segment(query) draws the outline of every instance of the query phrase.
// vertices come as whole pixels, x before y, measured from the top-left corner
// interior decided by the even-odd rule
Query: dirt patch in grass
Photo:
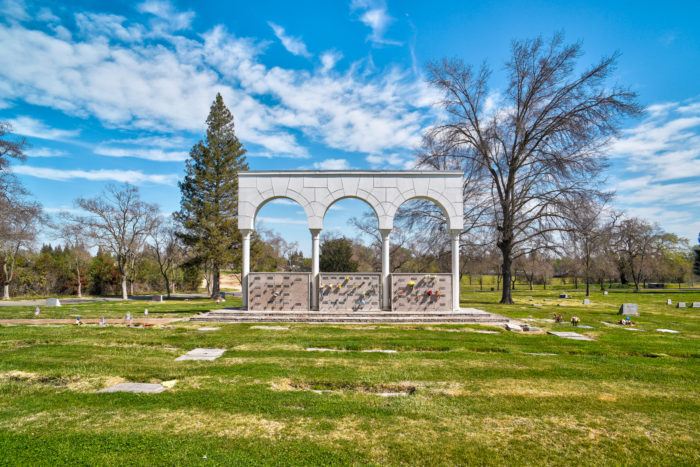
[[[270,389],[277,391],[320,391],[343,392],[365,393],[372,394],[395,393],[404,393],[410,395],[414,394],[416,390],[416,385],[411,383],[403,382],[398,383],[374,384],[351,382],[308,381],[296,381],[288,379],[281,379],[270,383]]]

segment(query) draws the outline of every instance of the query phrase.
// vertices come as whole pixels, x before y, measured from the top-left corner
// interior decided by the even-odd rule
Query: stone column
[[[460,307],[460,287],[459,280],[460,276],[459,271],[459,253],[460,249],[459,244],[461,230],[455,229],[450,231],[451,239],[452,267],[452,307],[454,311],[459,311]]]
[[[390,291],[391,287],[390,280],[390,237],[391,229],[379,229],[382,239],[382,300],[381,302],[383,310],[391,310],[391,302]]]
[[[320,245],[319,241],[321,229],[310,229],[312,237],[312,262],[311,299],[311,306],[313,310],[319,310],[319,285],[320,263]]]
[[[241,275],[242,297],[242,308],[246,310],[248,309],[248,278],[250,270],[250,241],[252,230],[248,229],[242,229],[240,230],[242,237],[242,270]]]

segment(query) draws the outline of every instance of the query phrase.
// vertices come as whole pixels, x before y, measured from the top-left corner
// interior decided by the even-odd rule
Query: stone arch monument
[[[297,202],[305,211],[312,240],[311,309],[319,309],[319,258],[320,250],[319,239],[326,211],[335,202],[344,198],[356,198],[365,201],[376,213],[382,240],[381,303],[382,310],[391,310],[391,282],[389,268],[390,237],[396,212],[405,201],[418,198],[430,200],[438,205],[445,214],[451,238],[452,255],[451,310],[459,310],[459,236],[463,228],[463,172],[459,171],[252,171],[239,173],[239,196],[238,225],[243,241],[242,287],[243,307],[248,310],[248,292],[250,269],[250,238],[258,211],[267,202],[276,198],[288,198]]]

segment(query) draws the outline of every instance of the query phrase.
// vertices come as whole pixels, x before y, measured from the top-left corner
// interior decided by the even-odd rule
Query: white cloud
[[[28,157],[42,157],[46,158],[55,157],[61,157],[69,155],[64,151],[53,149],[51,148],[39,147],[37,148],[31,148],[25,151]]]
[[[187,151],[163,151],[162,149],[144,148],[125,148],[105,146],[99,146],[94,149],[94,153],[97,154],[112,157],[131,157],[155,161],[168,162],[185,161],[189,156]]]
[[[7,120],[12,126],[13,132],[21,135],[49,140],[55,140],[59,141],[68,140],[79,135],[80,130],[67,130],[52,128],[48,126],[41,121],[31,117],[22,116],[12,119]]]
[[[49,8],[41,7],[36,15],[36,20],[49,23],[56,23],[60,21],[60,18],[53,13]]]
[[[303,225],[307,225],[307,220],[303,220],[287,218],[260,217],[256,217],[256,222],[260,222],[274,224],[286,224]]]
[[[192,21],[195,15],[194,12],[189,11],[185,12],[178,12],[170,2],[158,0],[148,0],[136,6],[138,11],[150,14],[163,21],[163,23],[155,23],[156,27],[165,29],[169,31],[175,31],[189,29]]]
[[[121,16],[109,14],[87,13],[77,13],[75,16],[76,23],[81,33],[88,37],[95,38],[105,37],[114,38],[126,42],[140,42],[143,38],[145,30],[141,25],[123,26],[126,18]]]
[[[279,198],[271,201],[271,204],[283,205],[288,206],[298,206],[300,205],[296,202],[292,200],[285,198]]]
[[[335,67],[335,66],[343,57],[342,53],[334,50],[330,50],[322,53],[320,57],[321,62],[322,66],[321,71],[322,73],[326,73]]]
[[[27,13],[27,9],[24,0],[3,0],[0,4],[0,11],[2,11],[4,16],[8,18],[21,21],[25,21],[30,19],[30,15]]]
[[[350,165],[346,159],[326,159],[319,162],[313,162],[313,168],[319,170],[346,170],[350,169]]]
[[[135,170],[110,170],[106,169],[94,170],[67,170],[29,166],[25,165],[18,165],[13,168],[14,173],[40,178],[58,181],[67,181],[77,179],[83,179],[93,181],[112,181],[135,184],[150,183],[158,184],[175,185],[178,179],[177,174],[144,174],[143,172]]]
[[[152,133],[186,131],[201,134],[211,101],[219,91],[236,118],[237,133],[252,156],[309,158],[308,150],[297,140],[299,133],[314,142],[344,151],[370,153],[380,153],[411,149],[420,142],[420,134],[432,111],[433,94],[426,85],[408,70],[393,67],[377,74],[362,62],[353,63],[345,73],[329,73],[331,63],[339,57],[327,53],[321,67],[313,71],[268,67],[257,58],[266,44],[252,39],[235,37],[219,25],[198,36],[175,34],[151,40],[148,27],[108,15],[83,14],[83,29],[92,33],[73,38],[68,31],[61,34],[29,29],[21,26],[0,24],[0,63],[13,63],[12,67],[0,67],[0,90],[6,101],[21,100],[29,104],[56,109],[73,116],[95,118],[110,128],[146,130]]]
[[[355,11],[359,11],[359,19],[362,23],[371,28],[371,34],[366,38],[371,42],[384,45],[402,45],[401,42],[384,38],[384,34],[389,25],[395,21],[388,13],[386,4],[384,0],[352,0],[351,5],[351,9]]]
[[[655,181],[663,181],[700,176],[700,102],[688,102],[684,103],[666,103],[649,107],[646,118],[639,124],[623,131],[620,137],[611,145],[611,155],[615,158],[626,161],[626,170],[633,172],[653,173]]]
[[[296,56],[311,57],[311,54],[307,49],[306,45],[300,38],[287,35],[284,28],[272,22],[268,22],[268,24],[273,30],[275,35],[280,41],[286,50]]]

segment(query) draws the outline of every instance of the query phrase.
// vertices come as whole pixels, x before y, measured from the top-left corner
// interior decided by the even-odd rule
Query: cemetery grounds
[[[40,318],[122,319],[128,310],[140,321],[147,307],[153,326],[126,327],[122,322],[105,327],[56,324],[0,324],[0,465],[99,464],[103,465],[206,464],[343,465],[347,464],[632,465],[698,465],[700,461],[700,308],[675,308],[677,301],[700,302],[700,292],[679,292],[669,289],[650,292],[610,291],[609,295],[593,291],[590,305],[582,305],[583,291],[568,292],[572,298],[558,299],[559,291],[515,291],[516,306],[498,306],[499,292],[463,292],[461,304],[529,321],[543,332],[515,333],[500,328],[464,325],[407,325],[217,324],[162,320],[185,317],[222,306],[208,300],[100,303],[41,310]],[[97,391],[122,382],[160,383],[167,389],[159,394],[101,393]],[[199,347],[227,349],[220,358],[210,361],[174,361],[179,356]],[[615,314],[621,303],[638,303],[640,314],[633,329],[614,325],[621,317]],[[33,307],[0,307],[0,319],[33,319]],[[568,340],[545,334],[546,330],[577,331],[595,341]],[[576,314],[585,328],[573,329],[568,320]],[[553,312],[564,315],[564,323],[550,322]]]

